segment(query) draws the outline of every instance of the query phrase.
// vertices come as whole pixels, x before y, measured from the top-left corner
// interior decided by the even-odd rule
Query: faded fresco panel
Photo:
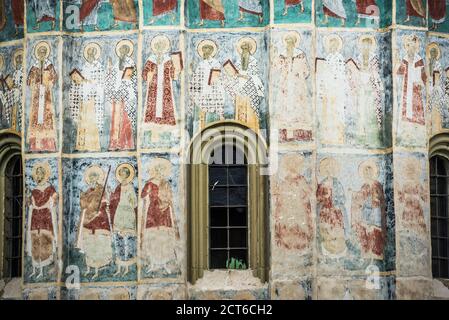
[[[312,300],[312,290],[313,284],[311,278],[302,278],[299,280],[293,280],[277,281],[273,281],[271,285],[271,294],[270,299],[275,300]]]
[[[12,45],[14,46],[0,47],[0,119],[0,130],[6,129],[18,132],[22,132],[22,106],[23,66],[23,45]]]
[[[137,36],[131,34],[125,38],[120,36],[110,37],[103,36],[93,37],[67,37],[64,46],[64,66],[63,70],[64,82],[63,100],[64,110],[64,125],[63,129],[64,139],[63,152],[68,153],[110,151],[128,151],[136,149],[137,113],[138,98],[137,89]]]
[[[143,0],[144,20],[144,25],[155,26],[178,25],[180,24],[180,12],[181,0]]]
[[[186,0],[186,6],[185,10],[186,14],[186,25],[190,28],[215,28],[250,27],[261,27],[266,26],[269,22],[270,15],[269,0],[240,0],[236,1],[214,0]]]
[[[425,49],[426,40],[425,33],[421,32],[407,31],[398,30],[396,33],[396,45],[394,62],[393,66],[394,80],[396,84],[396,102],[394,123],[395,137],[395,145],[406,147],[426,147],[427,143],[426,120],[426,88],[427,74],[425,68]]]
[[[395,177],[401,177],[395,180],[395,187],[396,201],[395,206],[397,226],[398,247],[397,264],[398,275],[402,277],[419,276],[430,276],[431,269],[430,264],[430,220],[428,166],[427,155],[422,153],[395,153],[394,158]]]
[[[137,299],[140,300],[183,300],[187,299],[186,294],[186,288],[184,283],[180,284],[171,284],[168,283],[164,284],[140,284],[137,289]]]
[[[146,154],[141,157],[143,169],[141,180],[142,189],[139,198],[143,214],[140,218],[141,228],[140,240],[141,252],[141,278],[177,278],[181,276],[182,270],[183,253],[181,237],[183,222],[181,214],[181,194],[180,165],[178,156],[167,154]]]
[[[238,32],[240,33],[228,33],[188,34],[186,39],[187,49],[187,56],[186,61],[191,61],[188,68],[187,114],[187,130],[191,136],[198,132],[211,123],[222,120],[235,120],[240,122],[257,132],[267,128],[267,82],[263,79],[268,79],[267,52],[267,41],[265,33]]]
[[[136,29],[138,26],[139,13],[138,0],[133,0],[64,0],[64,22],[63,27],[65,31],[77,32],[115,30],[125,30]]]
[[[25,109],[25,151],[32,153],[41,152],[56,152],[59,148],[59,125],[60,105],[59,92],[60,88],[59,81],[59,70],[60,66],[58,58],[58,50],[61,39],[58,37],[49,39],[39,38],[28,41],[27,46],[29,49],[27,53],[27,70],[24,81],[26,86]]]
[[[287,24],[294,23],[311,23],[312,19],[312,0],[274,0],[274,23],[283,23]]]
[[[39,159],[27,160],[25,166],[25,199],[26,211],[24,225],[24,275],[23,273],[24,283],[40,283],[57,282],[58,274],[59,259],[58,250],[61,243],[59,228],[59,179],[58,160],[54,158]]]
[[[24,37],[24,11],[25,13],[24,5],[24,1],[18,0],[2,0],[0,3],[0,41],[7,41],[11,40],[20,39]]]
[[[83,286],[78,289],[71,289],[63,288],[62,293],[62,298],[65,300],[136,300],[137,287],[132,285],[126,286]]]
[[[317,207],[318,267],[321,275],[332,275],[337,272],[361,274],[372,268],[382,271],[390,271],[395,269],[395,222],[393,206],[392,163],[392,155],[373,155],[369,156],[353,155],[348,160],[348,155],[323,155],[318,156],[317,165],[317,174],[318,184],[316,194]]]
[[[60,291],[59,287],[40,287],[38,288],[25,288],[23,291],[23,299],[26,300],[59,300],[60,296]]]
[[[317,43],[316,76],[318,135],[319,141],[322,146],[335,146],[339,147],[350,146],[359,148],[372,149],[386,148],[391,146],[392,96],[391,61],[391,33],[343,32],[335,33],[319,32]]]
[[[270,129],[278,131],[278,138],[280,143],[284,143],[295,144],[313,141],[314,117],[313,102],[313,74],[314,70],[313,63],[314,59],[310,48],[312,47],[312,31],[300,31],[292,30],[276,29],[272,31],[271,42],[271,67],[270,76],[271,88]]]
[[[313,261],[314,214],[312,210],[315,204],[313,178],[313,157],[311,151],[302,153],[285,153],[279,154],[279,164],[277,174],[272,176],[271,185],[271,192],[272,214],[274,218],[271,243],[272,249],[271,270],[273,279],[294,279],[302,275],[310,274]]]
[[[26,0],[26,9],[27,15],[26,19],[27,25],[27,32],[30,33],[41,32],[56,31],[60,30],[60,0]]]
[[[400,25],[404,25],[418,27],[427,27],[427,18],[426,20],[427,12],[427,0],[396,0],[396,24]],[[438,2],[438,0],[432,0],[428,2],[434,1]]]
[[[181,120],[181,84],[184,66],[184,57],[179,41],[180,31],[167,31],[159,32],[145,32],[143,38],[144,47],[142,72],[143,88],[143,103],[141,131],[141,147],[145,149],[150,149],[161,148],[168,149],[179,146],[182,129],[180,125]]]
[[[64,160],[63,165],[64,172],[72,172],[71,177],[65,177],[63,182],[65,195],[70,195],[70,205],[64,207],[64,260],[65,266],[76,266],[79,273],[81,282],[136,281],[137,277],[137,209],[138,198],[137,183],[137,163],[135,157],[125,158],[93,158]]]
[[[379,28],[383,28],[389,26],[391,23],[391,0],[355,0],[351,1],[339,0],[315,0],[316,23],[319,27],[356,27]]]

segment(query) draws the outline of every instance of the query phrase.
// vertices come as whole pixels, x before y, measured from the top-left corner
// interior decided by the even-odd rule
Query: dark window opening
[[[209,165],[209,269],[248,269],[248,177],[247,162],[243,152],[239,149],[235,145],[224,145],[214,150],[211,155],[212,162]]]
[[[431,230],[432,252],[432,269],[433,277],[438,278],[449,278],[449,253],[448,249],[449,239],[448,232],[449,222],[448,205],[449,195],[448,184],[449,182],[448,161],[440,156],[431,157],[430,166],[430,183],[431,205]]]
[[[23,182],[22,164],[20,156],[15,156],[7,165],[5,172],[5,176],[4,227],[4,277],[7,278],[21,277],[22,271],[22,224]]]

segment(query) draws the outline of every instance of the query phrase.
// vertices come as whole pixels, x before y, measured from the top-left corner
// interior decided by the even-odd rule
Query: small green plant
[[[240,270],[247,269],[246,264],[240,259],[241,260],[231,257],[233,258],[228,259],[226,263],[227,270],[228,269]]]

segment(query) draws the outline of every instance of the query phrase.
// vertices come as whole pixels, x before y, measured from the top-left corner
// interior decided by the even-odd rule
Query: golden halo
[[[36,177],[37,171],[40,167],[41,168],[43,169],[45,173],[44,175],[43,182],[47,182],[50,176],[51,171],[50,166],[48,162],[39,162],[35,164],[32,169],[32,173],[31,175],[34,181],[36,182]]]
[[[250,37],[244,37],[240,39],[239,39],[236,46],[236,49],[239,54],[241,54],[242,50],[241,49],[241,45],[246,42],[247,43],[250,45],[250,52],[252,56],[256,51],[257,49],[257,44],[256,40]]]
[[[159,36],[155,36],[151,41],[150,45],[153,52],[156,53],[156,51],[157,51],[155,47],[157,43],[162,42],[164,45],[163,52],[164,54],[170,51],[171,45],[170,40],[167,36],[163,35],[157,35]]]
[[[324,158],[320,161],[319,166],[319,172],[321,176],[325,177],[330,176],[334,177],[338,175],[340,168],[340,167],[337,161],[333,158]]]
[[[376,179],[379,177],[379,168],[377,164],[373,159],[369,159],[362,162],[359,166],[359,176],[363,178],[365,169],[369,167],[373,169],[373,172],[371,177],[369,178]]]
[[[86,170],[84,174],[84,180],[87,185],[89,185],[90,184],[88,179],[91,173],[96,173],[99,177],[97,183],[102,184],[104,183],[105,177],[105,173],[102,168],[98,165],[90,165]]]
[[[217,53],[218,52],[218,48],[215,42],[211,40],[206,39],[201,41],[200,42],[197,47],[197,51],[200,57],[203,57],[203,55],[202,49],[205,45],[209,45],[213,47],[213,51],[211,55],[212,59]]]
[[[408,35],[404,35],[402,38],[403,46],[405,49],[407,44],[409,42],[415,42],[417,45],[417,49],[418,49],[420,44],[420,40],[416,35],[412,34]]]
[[[16,50],[13,55],[13,63],[14,67],[17,67],[16,60],[17,56],[21,55],[23,59],[23,53],[24,53],[23,49],[20,48]]]
[[[333,39],[335,39],[339,42],[338,49],[339,53],[342,50],[343,46],[343,41],[341,37],[335,34],[331,34],[333,35],[329,35],[325,37],[324,38],[324,42],[326,51],[329,52],[330,45],[330,41]]]
[[[36,59],[40,59],[38,57],[38,52],[41,47],[45,47],[47,49],[47,53],[45,57],[46,60],[50,55],[51,53],[51,47],[48,42],[44,41],[40,41],[40,42],[36,44],[34,51],[34,55]]]
[[[427,46],[426,51],[427,57],[430,57],[430,53],[431,49],[435,48],[437,51],[437,58],[435,59],[439,60],[441,56],[441,50],[438,44],[434,42],[432,42]]]
[[[296,49],[299,45],[301,40],[301,37],[298,32],[294,31],[290,31],[284,35],[282,39],[285,45],[286,43],[286,38],[288,37],[292,37],[296,40],[295,43],[295,47]]]
[[[116,170],[116,179],[121,183],[127,184],[134,180],[135,174],[135,170],[133,166],[131,164],[127,163],[123,163],[118,166]],[[128,169],[130,173],[129,177],[124,180],[120,177],[119,172],[122,168],[126,168]]]
[[[91,42],[87,44],[84,49],[83,54],[84,59],[87,61],[88,51],[88,49],[93,48],[97,49],[96,52],[94,59],[97,60],[100,58],[101,52],[101,47],[98,43],[92,42]]]
[[[372,41],[371,52],[375,50],[377,46],[377,42],[375,37],[372,35],[361,35],[363,36],[359,37],[358,42],[359,48],[361,48],[363,44],[363,41],[369,39]]]
[[[148,173],[150,174],[150,178],[154,177],[153,172],[156,170],[158,170],[162,177],[167,178],[171,175],[171,173],[172,165],[170,161],[164,158],[154,158],[156,159],[152,159],[147,168]]]
[[[134,45],[132,41],[131,40],[123,39],[117,43],[115,51],[117,56],[120,56],[120,51],[119,53],[120,48],[124,45],[127,45],[130,49],[128,56],[131,57],[134,51]]]

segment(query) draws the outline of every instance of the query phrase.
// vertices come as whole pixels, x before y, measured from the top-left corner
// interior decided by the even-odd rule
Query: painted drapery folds
[[[69,0],[5,0],[0,3],[0,129],[22,135],[25,179],[23,299],[228,299],[232,298],[313,299],[388,299],[430,296],[430,261],[430,208],[427,183],[428,138],[449,130],[449,37],[449,21],[446,1],[402,0],[369,0],[187,0]],[[194,136],[220,121],[246,126],[267,142],[274,171],[267,179],[269,246],[269,285],[263,284],[248,271],[234,270],[246,279],[225,290],[220,285],[233,277],[221,279],[218,272],[192,286],[186,284],[190,248],[187,243],[188,203],[190,194],[185,163],[188,147]]]

